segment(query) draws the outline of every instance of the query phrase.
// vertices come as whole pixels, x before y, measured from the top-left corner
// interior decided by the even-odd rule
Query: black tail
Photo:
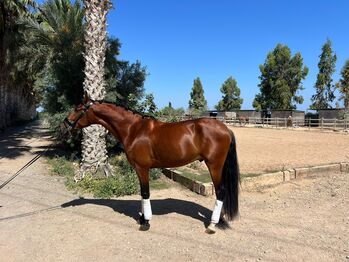
[[[240,176],[236,148],[236,144],[235,137],[232,132],[232,140],[230,146],[224,165],[222,173],[221,188],[220,192],[224,192],[223,205],[223,212],[228,220],[232,220],[238,213],[239,209],[239,205],[238,201],[239,191]]]

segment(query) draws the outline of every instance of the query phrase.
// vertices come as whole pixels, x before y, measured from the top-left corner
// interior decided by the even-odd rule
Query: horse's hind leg
[[[212,234],[216,232],[215,226],[218,224],[222,216],[221,213],[222,208],[223,204],[224,194],[225,194],[224,189],[221,188],[222,170],[223,170],[224,160],[222,164],[221,161],[217,161],[213,163],[207,161],[205,162],[209,170],[215,188],[216,196],[216,200],[215,204],[211,218],[210,224],[207,229],[206,232],[210,234]]]
[[[149,230],[150,226],[149,221],[150,220],[152,216],[152,212],[150,200],[149,181],[149,171],[148,169],[136,168],[136,171],[140,182],[141,194],[142,198],[141,203],[141,215],[139,219],[140,227],[139,229],[142,231],[146,231]]]

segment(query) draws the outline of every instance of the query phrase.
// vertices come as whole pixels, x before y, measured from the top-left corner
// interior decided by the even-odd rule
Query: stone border
[[[293,168],[282,171],[271,173],[266,173],[262,174],[252,177],[248,177],[242,178],[241,182],[241,186],[242,190],[247,191],[253,191],[265,187],[270,187],[275,186],[282,183],[293,180],[316,175],[320,173],[335,172],[342,172],[349,173],[349,162],[344,162],[340,163],[317,166],[309,167]],[[163,174],[172,180],[177,182],[191,190],[201,195],[205,196],[214,195],[214,187],[212,182],[208,183],[204,183],[190,179],[182,175],[183,174],[181,171],[170,169],[163,169]]]
[[[331,164],[318,166],[308,167],[295,168],[277,172],[264,174],[254,177],[248,177],[244,178],[241,182],[242,189],[246,191],[252,191],[260,188],[267,187],[275,186],[284,182],[291,181],[289,180],[299,179],[303,178],[317,175],[322,173],[333,172],[349,172],[349,163],[345,163],[341,163]]]
[[[182,175],[183,174],[182,172],[178,170],[168,169],[163,169],[163,174],[167,177],[177,182],[191,190],[201,195],[206,196],[213,195],[214,193],[214,189],[213,184],[212,182],[208,183],[204,183],[199,181],[193,180]]]

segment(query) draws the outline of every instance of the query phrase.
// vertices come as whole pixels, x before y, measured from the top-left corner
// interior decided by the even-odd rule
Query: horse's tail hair
[[[221,185],[221,192],[224,192],[223,203],[223,212],[228,220],[232,220],[238,215],[239,211],[239,206],[238,199],[239,193],[240,175],[237,155],[236,148],[236,142],[234,134],[231,131],[231,141],[229,150],[223,167]]]

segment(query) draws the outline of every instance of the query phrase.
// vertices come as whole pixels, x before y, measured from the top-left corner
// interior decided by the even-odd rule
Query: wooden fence
[[[335,119],[327,119],[323,118],[319,119],[312,119],[308,118],[304,119],[300,118],[292,118],[291,122],[289,118],[264,118],[250,117],[247,121],[236,119],[220,119],[224,122],[229,125],[243,126],[247,125],[251,125],[263,127],[278,127],[282,128],[293,127],[301,127],[310,129],[331,130],[349,130],[349,119],[341,119],[343,120]]]
[[[316,119],[306,118],[306,119],[294,117],[291,122],[289,118],[270,118],[250,117],[246,120],[242,120],[237,118],[217,117],[210,117],[222,121],[228,125],[241,126],[250,126],[272,128],[296,128],[300,127],[309,129],[326,130],[349,130],[349,119],[341,119],[343,120],[335,119],[324,119],[326,118]],[[160,117],[159,120],[166,122],[172,122],[185,120],[199,118],[201,117],[176,116],[176,118]]]

